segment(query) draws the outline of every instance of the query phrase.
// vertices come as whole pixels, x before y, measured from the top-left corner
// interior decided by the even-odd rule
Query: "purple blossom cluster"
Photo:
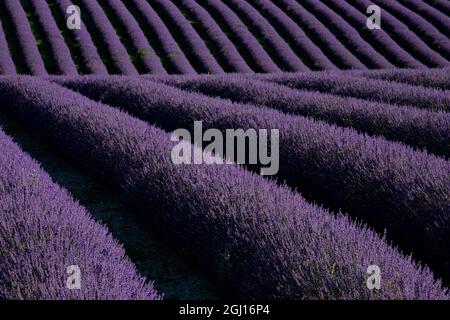
[[[106,105],[97,103],[69,90],[36,78],[23,77],[14,79],[0,78],[1,109],[87,170],[111,183],[128,202],[137,204],[143,219],[163,230],[174,243],[184,248],[223,284],[239,297],[266,299],[278,298],[343,299],[449,299],[448,290],[441,287],[427,268],[419,267],[409,258],[403,256],[372,231],[341,214],[335,215],[305,201],[299,194],[233,165],[207,165],[177,166],[170,161],[170,151],[174,145],[169,134]],[[368,265],[377,264],[383,271],[384,288],[376,293],[366,288],[366,272]],[[135,87],[143,81],[129,78],[124,81],[117,77],[118,87],[131,88],[138,100],[127,100],[131,104],[146,100],[137,96],[142,88]],[[180,97],[167,94],[164,85],[158,85],[160,90],[146,90],[145,95],[154,92],[171,99]],[[110,84],[113,79],[108,78],[98,84]],[[118,93],[107,86],[106,94]],[[97,83],[90,81],[89,87]]]
[[[161,298],[154,289],[152,284],[146,283],[145,279],[137,273],[136,268],[126,256],[123,248],[112,237],[104,226],[94,221],[86,210],[77,203],[68,193],[53,182],[46,172],[41,169],[40,165],[23,152],[4,132],[0,130],[0,258],[0,299],[50,300],[73,299],[146,299],[154,300]],[[74,289],[67,286],[70,274],[66,272],[69,266],[78,266],[80,273],[80,289]]]

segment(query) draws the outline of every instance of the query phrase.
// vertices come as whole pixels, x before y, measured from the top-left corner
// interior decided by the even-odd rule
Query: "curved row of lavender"
[[[259,75],[254,78],[284,85],[292,88],[305,90],[316,91],[347,97],[351,97],[384,103],[391,104],[410,106],[426,110],[446,111],[450,111],[450,92],[431,88],[425,88],[404,84],[400,84],[374,79],[366,79],[358,77],[358,73],[354,75],[339,72],[335,73],[306,73],[271,75]],[[376,72],[367,72],[368,75],[372,74],[376,75]],[[387,72],[389,75],[398,71]],[[416,79],[423,82],[423,78]],[[418,70],[416,75],[421,74]]]
[[[220,283],[240,297],[266,299],[279,298],[360,299],[449,299],[448,290],[442,288],[440,282],[434,280],[428,269],[419,267],[390,247],[373,232],[341,215],[335,216],[316,206],[308,203],[296,193],[233,165],[209,165],[177,166],[170,161],[170,153],[175,143],[170,141],[170,135],[109,106],[97,103],[71,91],[35,78],[8,79],[2,78],[0,84],[1,109],[86,169],[110,182],[129,203],[138,203],[142,217],[151,225],[157,225],[176,244],[187,249],[207,270],[217,276]],[[383,270],[383,289],[376,293],[366,288],[366,268],[375,263]]]
[[[195,0],[174,0],[174,3],[181,9],[187,11],[198,21],[198,25],[204,33],[206,38],[215,46],[221,57],[219,59],[224,65],[224,69],[229,69],[229,71],[243,73],[252,73],[252,69],[247,64],[231,41],[224,33],[217,23],[204,8],[197,4]]]
[[[445,68],[443,69],[423,69],[419,70],[413,69],[403,69],[381,70],[376,70],[358,73],[357,76],[361,76],[370,79],[384,80],[393,82],[397,82],[412,85],[444,90],[450,90],[450,68]]]
[[[171,72],[175,73],[190,74],[195,74],[197,73],[177,43],[174,39],[164,23],[148,2],[137,0],[127,0],[125,3],[130,6],[133,6],[139,13],[140,17],[144,20],[145,24],[142,28],[149,28],[161,47],[162,51],[164,55],[159,59],[166,60],[170,63]]]
[[[23,58],[30,74],[38,76],[44,76],[48,75],[44,64],[35,41],[29,22],[21,4],[20,1],[14,0],[4,0],[3,5],[12,22],[14,29],[14,33],[20,47]]]
[[[314,15],[310,13],[298,2],[294,0],[283,0],[277,2],[296,23],[310,34],[309,37],[313,39],[314,42],[318,42],[319,47],[324,51],[332,62],[341,69],[367,69],[365,65],[357,58],[340,42],[336,39],[335,35],[322,24]]]
[[[434,25],[426,20],[418,14],[409,9],[403,5],[394,1],[378,0],[374,0],[375,3],[380,5],[394,16],[395,16],[422,39],[430,48],[439,53],[442,57],[446,57],[450,56],[450,41],[448,37],[440,32]],[[447,18],[447,28],[450,28],[450,18]],[[415,41],[413,37],[412,41]],[[389,22],[388,18],[387,22]]]
[[[245,57],[248,64],[252,67],[255,72],[280,72],[280,69],[250,32],[245,25],[233,11],[220,0],[196,0],[200,4],[217,18],[221,23],[226,25],[237,40],[241,49],[241,54]]]
[[[400,0],[400,3],[406,7],[409,8],[421,16],[426,18],[429,21],[445,35],[450,38],[450,18],[443,13],[429,5],[422,0]]]
[[[154,0],[154,7],[158,6],[170,20],[173,25],[178,29],[185,45],[183,48],[192,55],[191,64],[197,66],[198,73],[219,74],[224,74],[223,70],[209,50],[205,43],[201,38],[193,27],[176,6],[169,1],[163,0]]]
[[[95,27],[95,32],[98,32],[100,38],[104,46],[108,49],[108,53],[115,67],[119,73],[126,75],[137,75],[138,73],[131,60],[125,47],[121,42],[112,25],[108,19],[101,6],[96,1],[88,0],[79,0],[82,7],[86,12]]]
[[[78,49],[83,59],[83,67],[90,73],[98,75],[107,75],[108,73],[107,69],[98,53],[97,49],[90,36],[85,25],[81,19],[81,29],[74,29],[70,30],[70,34],[72,35]],[[74,12],[68,14],[67,10],[72,4],[71,0],[59,0],[55,1],[60,15],[66,17],[67,17]]]
[[[268,45],[274,56],[274,60],[278,65],[282,64],[282,69],[285,71],[310,71],[291,48],[266,19],[254,8],[248,3],[244,1],[234,0],[225,0],[224,3],[226,4],[240,16],[243,21],[247,21],[256,31],[259,38],[264,40]]]
[[[410,30],[410,27],[401,22],[394,16],[389,13],[390,10],[386,10],[386,7],[391,8],[385,4],[381,5],[382,11],[382,19],[384,26],[384,28],[395,41],[409,52],[417,59],[429,67],[441,67],[448,66],[449,62],[441,55],[428,46],[418,35]],[[363,12],[374,2],[371,0],[352,0],[350,3]],[[449,40],[443,41],[446,37],[442,37],[440,45],[449,50]],[[419,24],[421,23],[418,19],[414,24]],[[429,35],[426,36],[429,40]],[[350,0],[344,0],[348,2]]]
[[[152,284],[146,283],[145,279],[138,274],[135,267],[125,255],[124,249],[112,237],[104,226],[94,221],[86,210],[77,203],[68,193],[53,182],[46,172],[41,169],[40,165],[27,155],[0,129],[0,256],[0,299],[14,300],[19,299],[32,300],[91,299],[160,299]],[[69,289],[66,284],[70,275],[67,271],[68,266],[78,266],[81,273],[80,279],[81,289]]]
[[[311,41],[300,27],[291,19],[278,7],[269,0],[249,0],[250,3],[261,12],[264,16],[268,17],[269,21],[275,25],[281,31],[278,31],[290,39],[301,54],[301,56],[310,69],[327,70],[335,70],[337,68],[322,51],[322,50]]]
[[[141,61],[148,73],[157,74],[167,74],[167,73],[155,51],[151,46],[136,20],[121,1],[113,0],[104,0],[105,4],[110,7],[118,21],[124,28],[128,34],[128,36],[134,47],[135,53],[138,57],[139,61]]]
[[[408,107],[403,107],[357,99],[288,88],[281,86],[252,79],[248,79],[230,76],[218,77],[205,77],[190,79],[182,79],[186,77],[166,78],[158,81],[183,89],[202,93],[209,96],[219,97],[237,102],[266,106],[286,113],[310,117],[345,127],[351,127],[367,134],[382,136],[390,140],[399,141],[420,149],[424,149],[450,159],[450,114],[442,111],[434,112]],[[305,73],[306,83],[311,84],[317,79]],[[322,85],[318,84],[318,88]]]
[[[392,68],[393,66],[386,58],[371,45],[362,38],[357,28],[355,28],[350,24],[340,15],[324,4],[320,1],[312,0],[304,0],[302,3],[305,8],[319,19],[345,46],[351,50],[351,52],[370,68]]]
[[[447,249],[450,245],[450,224],[448,195],[450,191],[450,163],[427,153],[415,151],[404,145],[360,134],[351,129],[338,127],[306,118],[287,115],[275,110],[249,105],[244,105],[185,91],[150,81],[146,83],[140,78],[121,77],[107,78],[91,78],[55,80],[89,97],[125,110],[140,118],[168,130],[180,128],[192,130],[194,121],[203,120],[203,128],[213,128],[224,130],[229,128],[278,129],[280,133],[279,150],[279,170],[277,178],[300,190],[304,194],[312,196],[314,200],[337,210],[342,209],[362,219],[381,232],[387,229],[387,235],[404,249],[429,264],[439,275],[448,277],[449,262]]]
[[[52,15],[50,8],[45,0],[32,0],[31,3],[37,17],[39,24],[43,31],[46,40],[50,48],[52,56],[52,61],[56,64],[56,68],[59,70],[60,74],[72,76],[74,75],[78,75],[77,69],[72,59],[70,50],[66,44],[62,35]]]
[[[325,0],[320,0],[337,14],[339,15],[354,27],[355,30],[360,33],[365,40],[373,46],[375,50],[379,51],[389,62],[397,66],[407,68],[425,68],[426,66],[421,62],[414,58],[411,54],[396,43],[386,32],[383,28],[379,29],[371,30],[366,26],[367,18],[365,14],[349,4],[345,1]]]
[[[11,56],[6,38],[1,21],[0,22],[0,74],[5,75],[15,75],[16,73],[16,68]]]

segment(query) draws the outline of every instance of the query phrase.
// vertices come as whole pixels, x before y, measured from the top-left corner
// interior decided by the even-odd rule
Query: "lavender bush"
[[[50,300],[71,299],[160,299],[152,284],[148,284],[143,277],[137,274],[136,268],[126,256],[122,246],[115,241],[104,226],[94,222],[87,211],[76,202],[68,193],[53,182],[46,172],[17,146],[4,132],[0,130],[0,247],[0,299]],[[66,287],[67,268],[72,265],[77,265],[81,270],[80,289],[70,289]]]
[[[415,12],[429,21],[439,29],[442,33],[448,37],[450,37],[450,18],[445,13],[440,11],[429,5],[425,2],[421,0],[400,0],[401,4]]]
[[[89,171],[109,181],[125,199],[138,205],[143,219],[163,230],[173,242],[183,247],[207,269],[218,277],[218,281],[242,298],[270,299],[276,298],[358,299],[449,299],[448,293],[426,268],[421,268],[389,246],[374,233],[361,225],[353,223],[341,214],[335,216],[316,206],[308,203],[295,192],[232,165],[173,165],[170,159],[170,152],[174,144],[166,133],[113,108],[92,101],[78,94],[35,78],[6,79],[0,78],[1,109]],[[366,268],[375,263],[383,270],[384,288],[376,293],[366,288]]]

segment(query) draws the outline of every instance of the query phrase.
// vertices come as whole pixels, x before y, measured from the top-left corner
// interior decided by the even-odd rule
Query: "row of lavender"
[[[4,132],[0,130],[0,215],[0,299],[143,299],[159,299],[152,285],[146,283],[145,279],[138,275],[135,267],[125,255],[124,249],[117,243],[103,226],[93,221],[89,213],[82,207],[64,190],[57,186],[40,166],[20,149]],[[80,271],[80,278],[72,283],[70,277],[75,265]],[[78,286],[75,290],[70,285]]]
[[[449,299],[448,293],[426,268],[420,267],[394,249],[375,233],[361,224],[352,222],[342,214],[335,215],[307,202],[297,193],[272,181],[266,180],[235,165],[211,165],[177,166],[170,161],[170,152],[174,144],[167,133],[116,109],[93,101],[72,91],[36,78],[0,78],[1,111],[14,118],[26,128],[76,162],[87,171],[99,177],[116,189],[130,205],[136,205],[148,227],[157,225],[173,243],[188,250],[218,280],[236,295],[246,298],[388,299]],[[140,86],[141,81],[111,79],[119,90],[124,87],[132,90],[128,97],[129,111],[161,126],[169,125],[173,119],[161,108],[154,113],[163,113],[158,117],[151,117],[155,104],[140,110],[146,102],[164,103],[165,99],[178,99],[182,105],[173,107],[180,111],[185,108],[183,115],[194,117],[220,112],[227,123],[245,127],[245,110],[243,120],[233,120],[232,111],[208,110],[207,103],[217,101],[148,81],[149,88]],[[430,172],[438,166],[446,166],[441,160],[415,152],[401,146],[362,136],[305,119],[282,115],[274,111],[261,111],[252,117],[258,122],[271,115],[273,121],[296,123],[299,130],[323,133],[328,140],[334,133],[343,142],[353,140],[367,145],[386,150],[395,149],[395,153],[388,156],[403,161],[394,171],[412,159],[411,164],[418,164],[422,170]],[[374,292],[366,288],[366,268],[374,263],[383,270],[383,290]],[[412,215],[406,219],[397,213],[396,217],[412,226],[421,219]],[[188,106],[191,98],[197,106],[197,112]],[[101,87],[88,81],[95,89],[88,90],[91,94]],[[113,91],[106,91],[106,99],[114,97]],[[226,102],[218,102],[225,108],[235,106]],[[47,199],[41,188],[37,198]],[[408,159],[401,160],[401,153],[407,154]],[[422,173],[416,173],[415,178],[422,179]],[[11,273],[2,273],[7,281]],[[426,236],[426,231],[419,227],[419,231]],[[426,168],[425,161],[433,162]],[[252,107],[238,106],[240,110]],[[10,166],[17,162],[7,160]],[[440,216],[436,210],[433,215]]]
[[[367,28],[366,8],[372,3],[368,0],[344,1],[323,0],[319,1],[307,0],[301,3],[293,0],[253,0],[245,2],[234,0],[183,0],[163,1],[125,0],[121,1],[103,0],[94,1],[82,0],[30,0],[32,12],[26,12],[18,0],[4,0],[0,6],[4,12],[0,18],[0,48],[4,56],[0,60],[0,74],[15,74],[14,63],[21,63],[26,72],[35,75],[46,75],[49,61],[43,61],[27,16],[35,16],[44,39],[36,39],[49,45],[52,60],[58,73],[71,75],[82,72],[98,74],[113,73],[128,75],[140,73],[185,73],[190,74],[203,73],[218,74],[226,72],[267,72],[407,67],[411,68],[444,67],[449,65],[450,48],[449,31],[450,19],[445,14],[445,7],[433,2],[428,4],[419,0],[411,2],[378,0],[373,2],[382,8],[382,28],[374,30]],[[70,38],[64,39],[61,34],[66,25],[58,22],[67,18],[67,8],[72,4],[80,5],[82,12],[82,25],[80,30],[70,30]],[[23,60],[8,54],[8,49],[15,45]],[[75,64],[73,55],[80,55],[82,65]],[[53,4],[58,10],[49,10]],[[119,27],[124,33],[117,32]]]

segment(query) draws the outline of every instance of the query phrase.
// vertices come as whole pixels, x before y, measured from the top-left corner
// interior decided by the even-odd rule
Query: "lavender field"
[[[0,300],[220,300],[450,300],[450,4],[443,0],[0,0]]]

